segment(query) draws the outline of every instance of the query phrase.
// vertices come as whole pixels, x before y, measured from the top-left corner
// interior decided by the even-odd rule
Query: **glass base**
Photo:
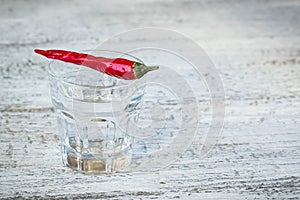
[[[132,153],[131,148],[130,149],[129,147],[127,151],[123,151],[120,153],[109,156],[95,156],[80,154],[73,151],[75,150],[70,150],[68,147],[64,146],[62,150],[63,156],[63,161],[64,165],[75,170],[85,174],[95,174],[112,173],[118,171],[119,171],[130,165],[132,157]]]

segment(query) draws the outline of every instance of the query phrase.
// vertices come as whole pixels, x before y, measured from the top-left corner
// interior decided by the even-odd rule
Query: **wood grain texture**
[[[63,199],[176,199],[252,199],[257,198],[296,199],[300,197],[300,16],[300,1],[195,1],[190,0],[178,1],[141,1],[134,3],[130,1],[64,1],[60,2],[28,1],[16,1],[3,0],[0,7],[0,78],[1,90],[0,117],[1,121],[0,134],[0,197],[4,199],[8,198]],[[99,176],[91,176],[75,173],[61,164],[55,114],[50,99],[45,60],[33,54],[33,48],[61,48],[74,50],[92,48],[112,35],[129,29],[145,26],[155,26],[173,29],[188,35],[203,46],[220,71],[225,89],[226,99],[226,114],[224,127],[218,144],[210,154],[204,158],[197,157],[191,149],[182,159],[163,170],[153,173],[121,173]]]

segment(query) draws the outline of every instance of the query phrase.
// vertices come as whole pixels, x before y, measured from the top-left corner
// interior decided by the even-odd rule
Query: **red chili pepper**
[[[92,55],[62,50],[46,50],[34,49],[35,52],[48,58],[59,60],[75,64],[80,65],[86,66],[101,72],[121,79],[130,80],[139,79],[145,74],[150,71],[156,70],[160,67],[156,66],[147,66],[141,63],[129,60],[122,58],[113,58],[97,57]]]

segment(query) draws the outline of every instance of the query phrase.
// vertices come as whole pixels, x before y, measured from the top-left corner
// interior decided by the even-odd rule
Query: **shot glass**
[[[132,145],[135,126],[129,126],[138,118],[139,107],[143,98],[143,87],[144,79],[127,81],[118,79],[85,67],[53,60],[48,67],[51,98],[57,115],[58,129],[60,137],[61,145],[62,158],[64,165],[83,173],[109,173],[122,170],[130,165],[132,157]],[[88,53],[105,57],[117,58],[120,57],[140,62],[142,61],[132,56],[118,52],[106,51],[93,51]]]

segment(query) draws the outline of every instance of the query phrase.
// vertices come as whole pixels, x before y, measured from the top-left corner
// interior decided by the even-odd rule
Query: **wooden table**
[[[64,198],[89,199],[172,199],[176,198],[189,199],[248,199],[261,198],[295,199],[300,197],[300,29],[300,1],[191,1],[141,1],[133,3],[129,1],[64,1],[60,2],[28,1],[7,1],[1,1],[0,12],[1,97],[0,158],[0,198],[19,198],[60,199]],[[187,155],[181,161],[155,173],[126,173],[97,176],[91,176],[75,173],[62,165],[59,149],[59,139],[56,129],[55,114],[51,103],[46,69],[47,61],[33,54],[33,48],[44,48],[83,49],[92,48],[100,42],[119,32],[143,26],[157,26],[176,30],[189,36],[202,46],[217,66],[223,81],[226,97],[226,116],[223,130],[217,145],[209,155],[204,158],[199,158]]]

